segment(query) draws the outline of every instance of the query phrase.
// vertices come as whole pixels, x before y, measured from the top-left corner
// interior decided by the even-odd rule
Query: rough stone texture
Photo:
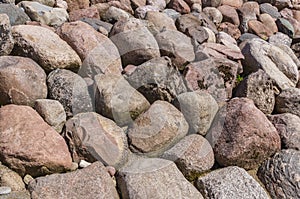
[[[39,22],[42,24],[44,24],[52,26],[59,26],[61,25],[69,19],[69,16],[66,10],[62,8],[55,8],[48,6],[42,4],[34,1],[23,1],[18,5],[21,7],[25,10],[26,14],[31,18],[31,20]]]
[[[263,70],[275,81],[275,85],[281,89],[285,89],[290,87],[294,87],[299,77],[297,72],[297,66],[291,57],[285,52],[278,47],[270,44],[260,39],[254,39],[247,41],[243,48],[242,47],[242,52],[245,58],[242,62],[245,74],[249,74],[258,70],[259,69]]]
[[[135,89],[120,75],[107,74],[105,75],[97,75],[95,78],[95,87],[96,91],[95,98],[95,107],[97,112],[104,116],[109,118],[113,120],[120,126],[128,125],[134,121],[140,114],[144,112],[151,106],[144,96]]]
[[[81,18],[81,22],[82,21],[88,24],[93,27],[96,31],[99,31],[104,28],[107,32],[107,34],[104,36],[108,36],[108,31],[109,32],[112,30],[110,29],[114,26],[112,24],[99,20],[101,19],[87,18]]]
[[[31,199],[30,194],[28,191],[13,191],[9,194],[3,195],[1,195],[1,199]]]
[[[24,191],[25,189],[25,185],[21,177],[15,172],[11,170],[7,167],[3,165],[0,162],[0,187],[4,186],[9,187],[10,187],[12,191]]]
[[[280,32],[277,32],[277,33],[271,36],[268,41],[270,44],[277,45],[277,46],[280,45],[288,45],[286,46],[290,47],[292,43],[292,39],[287,35]]]
[[[298,116],[288,113],[283,113],[285,114],[268,115],[268,118],[273,124],[277,130],[281,138],[282,146],[286,149],[293,149],[300,150],[300,119]]]
[[[131,15],[127,12],[119,8],[112,6],[110,6],[106,12],[105,15],[106,16],[100,17],[105,21],[113,24],[120,20],[125,20],[129,19]]]
[[[207,140],[200,135],[194,134],[185,137],[178,143],[170,149],[164,153],[161,157],[173,161],[185,176],[185,177],[191,181],[195,180],[199,175],[203,173],[212,168],[214,164],[214,155],[213,150],[211,146]]]
[[[62,105],[59,101],[48,99],[39,99],[35,101],[34,108],[47,123],[51,126],[59,133],[61,133],[64,125],[66,121],[66,114]]]
[[[205,198],[216,199],[222,199],[245,198],[254,198],[269,199],[268,195],[258,182],[247,173],[244,169],[234,166],[228,167],[213,171],[208,174],[204,176],[199,178],[196,183],[196,187],[198,188]]]
[[[48,75],[47,80],[48,89],[49,95],[48,93],[49,98],[59,101],[63,106],[65,110],[67,117],[70,117],[78,113],[92,111],[92,100],[89,94],[88,88],[86,83],[83,78],[76,74],[68,70],[62,69],[58,69],[53,71]]]
[[[212,7],[219,7],[217,6],[221,5],[222,0],[202,0],[202,6],[205,7],[211,6]]]
[[[216,161],[223,166],[235,165],[247,169],[253,169],[269,157],[279,150],[281,145],[280,138],[276,129],[263,113],[258,109],[255,106],[252,100],[245,98],[234,98],[227,103],[219,112],[209,132],[206,137],[209,141],[214,149]]]
[[[205,27],[199,26],[195,27],[191,26],[193,27],[188,27],[186,30],[186,35],[192,38],[193,42],[195,42],[195,41],[199,44],[200,44],[204,42],[209,42],[207,41],[211,40],[210,36],[208,32]]]
[[[158,45],[153,35],[149,31],[143,24],[139,19],[131,18],[127,20],[121,20],[116,23],[113,27],[110,33],[110,38],[114,43],[117,47],[120,53],[122,59],[123,67],[129,64],[133,64],[138,65],[153,58],[160,56],[159,49]]]
[[[278,30],[278,29],[274,19],[268,14],[264,13],[266,14],[262,14],[259,16],[259,20],[264,24],[266,28],[270,30],[273,34],[279,31]]]
[[[185,33],[189,27],[199,27],[203,25],[202,23],[194,14],[190,13],[191,14],[185,14],[178,17],[176,21],[176,26],[179,31],[183,33]]]
[[[80,21],[75,21],[77,22],[65,23],[58,29],[58,33],[62,39],[64,39],[78,54],[82,60],[83,64],[80,68],[78,73],[84,77],[88,77],[93,78],[96,74],[107,73],[121,74],[122,65],[119,53],[117,47],[112,43],[110,39],[95,30],[89,25],[85,23]]]
[[[36,178],[35,180],[30,182],[29,187],[32,199],[39,199],[68,198],[103,199],[120,199],[114,185],[113,181],[110,177],[104,166],[100,162],[96,162],[91,165],[83,169],[74,172],[63,174],[53,174],[48,176]]]
[[[75,10],[88,8],[89,6],[89,2],[90,4],[89,0],[65,0],[67,3],[68,7],[68,11],[70,11],[70,12]]]
[[[72,118],[67,121],[64,136],[66,139],[72,154],[73,160],[80,163],[80,160],[85,160],[89,162],[101,161],[105,165],[107,165],[119,168],[122,164],[124,164],[127,158],[127,151],[128,149],[126,136],[122,129],[116,125],[113,121],[93,112],[86,113],[81,113],[76,115]]]
[[[135,152],[151,156],[156,156],[161,154],[182,138],[188,133],[188,124],[185,119],[182,113],[169,103],[162,101],[155,101],[151,106],[146,112],[140,115],[128,129],[128,137],[131,150]]]
[[[11,27],[10,23],[9,18],[6,14],[0,14],[0,56],[7,55],[9,55],[10,54],[12,50],[14,45],[14,41],[11,32]]]
[[[157,34],[155,38],[159,46],[160,51],[163,56],[169,56],[171,59],[173,64],[179,69],[184,69],[184,68],[188,63],[193,61],[195,59],[194,48],[192,44],[191,39],[182,33],[178,31],[175,31],[167,30]]]
[[[83,18],[90,19],[100,19],[99,13],[97,8],[95,6],[91,6],[91,7],[84,9],[75,10],[69,13],[70,21],[77,21]]]
[[[5,14],[7,14],[9,18],[10,22],[10,23],[12,26],[16,25],[25,24],[26,21],[31,21],[27,14],[20,8],[19,7],[12,4],[1,4],[0,2],[0,13]]]
[[[217,8],[211,7],[205,7],[203,10],[203,11],[208,17],[216,26],[220,25],[220,23],[221,23],[223,19],[223,15],[222,14]]]
[[[237,74],[238,68],[239,68],[237,64],[229,60],[225,59],[210,58],[197,62],[195,62],[187,66],[187,72],[185,72],[185,78],[187,82],[188,86],[191,90],[195,90],[202,89],[206,90],[214,97],[217,102],[224,101],[231,97],[235,79]]]
[[[0,59],[0,105],[15,104],[33,106],[36,99],[42,99],[47,97],[46,75],[42,68],[31,59],[15,56],[1,56]]]
[[[205,135],[210,127],[216,113],[217,113],[218,109],[218,105],[214,98],[209,94],[205,91],[195,91],[193,92],[188,92],[180,94],[176,99],[176,105],[180,110],[189,124],[189,133],[197,133],[203,135]]]
[[[34,60],[48,72],[57,68],[74,69],[78,69],[81,63],[79,56],[76,53],[66,42],[59,38],[59,36],[53,32],[45,28],[37,26],[29,25],[20,25],[12,27],[12,34],[15,40],[15,46],[13,52],[16,55],[28,57]]]
[[[126,80],[136,89],[145,96],[150,103],[152,103],[157,100],[162,100],[172,102],[175,97],[180,94],[188,91],[183,78],[176,68],[173,67],[171,61],[168,57],[162,57],[160,58],[156,58],[148,61],[143,64],[138,66],[131,74],[125,75]]]
[[[148,22],[153,23],[148,28],[151,32],[154,36],[155,35],[165,29],[173,31],[177,31],[174,21],[169,17],[165,14],[160,12],[150,11],[146,13],[147,14],[145,18]]]
[[[258,171],[258,177],[265,185],[272,198],[277,199],[300,198],[299,176],[300,174],[300,151],[290,149],[286,150],[282,150],[281,152],[277,153],[271,158],[264,162],[260,167]]]
[[[243,4],[242,7],[238,8],[238,10],[237,11],[240,18],[240,28],[243,33],[244,33],[248,32],[249,28],[248,27],[248,22],[251,20],[256,20],[258,15],[260,14],[259,11],[259,5],[257,2],[251,1]]]
[[[218,52],[225,55],[230,59],[236,60],[239,59],[244,59],[244,55],[242,54],[240,49],[238,48],[234,48],[226,46],[221,44],[210,42],[206,43],[204,43],[203,46],[217,51]]]
[[[273,82],[270,78],[264,71],[259,69],[258,71],[253,73],[249,75],[241,82],[240,83],[237,88],[235,94],[236,97],[246,97],[253,100],[254,104],[258,107],[256,108],[260,109],[263,113],[267,114],[271,114],[274,108],[275,104],[275,95],[273,86]]]
[[[300,88],[289,88],[287,89],[282,91],[276,98],[275,107],[275,111],[279,113],[291,113],[296,115],[300,117]]]
[[[164,0],[146,0],[147,4],[148,5],[149,5],[159,8],[160,11],[164,11],[166,7],[166,1]]]
[[[235,25],[231,23],[227,22],[223,22],[223,24],[222,22],[218,28],[219,31],[223,31],[225,32],[234,38],[237,39],[241,36],[241,32],[238,27],[238,26]]]
[[[117,183],[120,190],[122,198],[126,199],[129,198],[141,199],[150,198],[154,199],[169,198],[192,198],[203,199],[203,197],[191,183],[187,181],[179,170],[173,162],[166,160],[155,158],[149,158],[145,159],[138,159],[132,162],[124,167],[118,172],[117,179]]]
[[[150,5],[146,5],[144,6],[138,7],[135,11],[135,17],[139,19],[145,19],[145,18],[147,14],[147,12],[151,11],[155,12],[159,12],[159,8],[155,6]],[[176,12],[175,9],[174,11]]]
[[[32,176],[38,176],[56,172],[62,172],[70,169],[72,165],[72,160],[66,144],[63,138],[42,119],[31,107],[14,105],[6,105],[0,109],[0,160],[10,168],[14,170],[22,176],[29,174]]]

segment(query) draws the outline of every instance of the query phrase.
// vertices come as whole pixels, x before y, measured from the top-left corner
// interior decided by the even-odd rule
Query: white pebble
[[[0,195],[10,194],[9,193],[11,192],[11,188],[9,187],[4,186],[0,187]]]

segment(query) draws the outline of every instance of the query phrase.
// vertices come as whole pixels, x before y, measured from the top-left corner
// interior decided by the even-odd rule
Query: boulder
[[[31,21],[31,20],[28,15],[24,12],[24,10],[13,4],[4,4],[0,3],[0,13],[8,15],[10,22],[11,26],[19,25],[24,24],[25,24],[26,21]]]
[[[96,162],[91,165],[83,169],[68,173],[62,174],[54,174],[43,177],[36,178],[35,180],[31,181],[28,188],[31,194],[31,199],[37,199],[44,198],[42,199],[63,198],[78,198],[95,199],[93,198],[102,199],[119,199],[118,194],[113,182],[105,168],[100,162]]]
[[[19,25],[12,27],[12,34],[15,40],[15,46],[13,52],[14,55],[17,55],[31,58],[39,64],[45,71],[49,72],[57,68],[62,68],[74,70],[77,70],[81,64],[80,58],[72,48],[56,34],[46,28],[32,25]]]
[[[169,103],[164,101],[155,101],[151,106],[146,112],[140,115],[128,129],[128,137],[131,150],[139,154],[144,154],[150,156],[157,156],[161,154],[185,136],[188,132],[188,124],[185,119],[182,113]]]
[[[259,168],[257,174],[259,178],[263,183],[270,194],[272,198],[276,199],[287,198],[299,198],[300,196],[299,178],[300,172],[299,167],[300,169],[300,151],[292,149],[284,150],[277,153],[271,158],[264,162]]]
[[[252,169],[256,167],[273,154],[280,150],[281,144],[279,135],[276,129],[263,113],[258,109],[255,106],[252,100],[245,98],[234,98],[222,107],[215,119],[209,132],[206,137],[211,144],[214,150],[216,161],[223,166],[238,166],[247,169]]]
[[[0,56],[0,105],[13,104],[33,106],[36,99],[41,99],[46,98],[47,94],[46,75],[43,69],[36,63],[32,60],[28,58],[21,57],[15,56]]]
[[[25,185],[20,175],[10,169],[4,165],[3,166],[0,162],[0,187],[5,187],[3,186],[10,187],[12,191],[25,191]]]
[[[41,118],[38,113],[28,106],[12,105],[6,105],[0,109],[0,161],[15,171],[22,176],[28,174],[34,177],[49,174],[51,173],[64,172],[71,169],[72,161],[67,145],[62,137]]]
[[[123,164],[126,162],[127,158],[128,149],[126,136],[122,129],[116,125],[113,121],[93,112],[86,113],[80,113],[76,115],[72,118],[67,121],[64,136],[68,144],[74,161],[79,163],[81,159],[90,162],[100,161],[105,165],[107,165],[119,168]]]
[[[278,113],[291,113],[296,115],[300,117],[300,88],[290,88],[283,90],[276,98],[275,107],[275,111]]]
[[[14,41],[11,32],[11,27],[10,23],[9,18],[6,14],[0,14],[0,56],[9,55],[11,52],[14,46]]]

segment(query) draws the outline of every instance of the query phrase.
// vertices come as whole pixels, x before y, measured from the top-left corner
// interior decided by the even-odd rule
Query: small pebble
[[[114,176],[116,172],[116,169],[114,167],[110,166],[106,166],[107,172],[111,175],[109,176]]]
[[[79,167],[82,168],[88,167],[88,166],[92,164],[84,160],[81,160],[79,164]]]
[[[23,181],[27,186],[31,180],[35,180],[34,179],[31,175],[26,174],[23,179]]]
[[[1,187],[0,188],[0,195],[3,195],[11,193],[11,188],[9,187],[3,186]]]

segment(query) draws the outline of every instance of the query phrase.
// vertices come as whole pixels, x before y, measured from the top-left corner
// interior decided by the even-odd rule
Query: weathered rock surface
[[[235,96],[240,97],[246,97],[252,100],[259,110],[260,109],[263,113],[267,114],[271,114],[274,108],[275,104],[275,95],[273,86],[273,82],[270,78],[263,70],[260,69],[256,72],[252,73],[245,78],[238,86],[235,93]]]
[[[206,137],[211,144],[214,150],[216,161],[223,166],[235,165],[247,169],[251,169],[257,166],[270,156],[280,150],[281,143],[280,142],[280,138],[276,129],[263,113],[258,109],[255,106],[252,100],[245,98],[234,98],[227,103],[219,112],[209,132]]]
[[[101,161],[105,165],[119,167],[124,164],[127,158],[127,151],[128,149],[126,136],[122,129],[116,125],[113,121],[93,112],[86,113],[80,113],[76,115],[72,118],[67,121],[64,136],[69,146],[74,161],[79,162],[81,160],[85,160],[89,162]]]
[[[298,116],[288,113],[282,113],[284,114],[268,115],[268,118],[273,124],[277,130],[281,138],[281,141],[284,148],[289,149],[293,149],[300,150],[300,119]]]
[[[69,16],[66,10],[62,8],[55,8],[48,6],[42,4],[34,1],[21,1],[19,5],[19,6],[23,8],[28,16],[34,21],[41,22],[39,23],[48,25],[53,26],[59,26],[61,25],[69,19]]]
[[[110,177],[104,166],[100,162],[96,162],[91,165],[83,169],[74,172],[63,174],[53,174],[48,176],[36,178],[35,180],[30,182],[29,187],[32,199],[37,199],[44,198],[42,199],[63,198],[81,198],[92,199],[96,198],[103,199],[120,199],[114,185],[113,181]]]
[[[95,105],[96,111],[104,116],[109,118],[113,120],[120,126],[128,125],[134,121],[140,114],[144,112],[150,107],[149,103],[143,95],[136,90],[120,75],[107,74],[105,75],[97,75],[95,78],[95,87],[96,91],[95,98]]]
[[[46,75],[43,69],[36,63],[32,60],[28,58],[21,57],[15,56],[1,56],[0,59],[0,105],[15,104],[33,106],[36,99],[41,99],[46,98],[47,94]]]
[[[166,160],[155,158],[149,158],[145,159],[140,159],[133,161],[129,164],[125,166],[118,172],[117,179],[117,183],[120,190],[122,198],[134,198],[138,199],[151,198],[155,199],[166,198],[193,198],[202,199],[202,196],[193,185],[188,182],[181,173],[173,162]]]
[[[48,93],[49,98],[59,101],[63,106],[65,110],[67,117],[69,117],[82,112],[88,112],[93,110],[93,105],[91,97],[89,93],[87,84],[84,79],[77,74],[71,71],[63,69],[58,69],[51,72],[47,77]]]
[[[11,52],[13,48],[14,44],[13,38],[11,32],[11,27],[10,23],[9,18],[6,14],[0,14],[0,56],[7,55],[9,55]]]
[[[264,41],[259,39],[254,39],[247,41],[242,50],[242,52],[245,57],[245,60],[242,60],[244,71],[245,74],[250,74],[248,73],[254,72],[260,69],[264,70],[270,77],[270,78],[274,80],[276,85],[281,89],[285,89],[290,87],[294,87],[299,77],[297,73],[297,66],[291,57],[278,47],[271,45]]]
[[[300,196],[299,178],[300,172],[299,167],[300,169],[300,151],[289,149],[287,150],[282,150],[281,152],[277,153],[271,158],[264,162],[260,167],[258,171],[258,175],[259,179],[263,182],[266,188],[269,192],[272,198],[276,199],[287,198],[299,198]]]
[[[9,187],[10,187],[12,191],[25,191],[25,185],[20,175],[15,172],[11,170],[7,167],[3,165],[0,162],[0,187],[4,186]]]
[[[188,124],[185,119],[182,113],[169,103],[164,101],[155,101],[151,106],[146,112],[140,115],[128,129],[128,136],[130,147],[130,149],[136,153],[145,154],[151,156],[156,156],[161,154],[167,149],[177,142],[182,138],[188,133]]]
[[[179,69],[184,69],[186,65],[193,61],[195,59],[194,48],[192,44],[191,39],[182,33],[178,31],[167,30],[162,32],[161,32],[156,35],[155,38],[159,46],[160,51],[163,56],[169,56],[171,59],[173,64]]]
[[[114,43],[117,47],[121,56],[123,65],[124,66],[131,64],[139,65],[153,58],[160,56],[159,48],[157,43],[154,37],[146,27],[140,20],[133,18],[122,20],[118,21],[113,27],[110,33],[110,38]]]
[[[93,29],[92,26],[80,21],[65,23],[58,29],[58,33],[62,39],[66,41],[78,54],[83,62],[83,64],[80,68],[78,74],[84,77],[88,77],[93,78],[96,74],[107,73],[121,74],[122,65],[120,56],[118,50],[111,40],[102,34]]]
[[[48,99],[39,99],[35,101],[34,108],[47,123],[51,126],[59,133],[61,133],[64,125],[66,121],[66,114],[62,105],[59,101]]]
[[[171,60],[167,57],[158,58],[152,59],[140,65],[130,74],[125,74],[126,80],[136,89],[145,96],[150,103],[152,103],[157,100],[162,100],[170,102],[178,95],[188,91],[183,78],[176,68],[173,67]]]
[[[42,27],[30,25],[20,25],[12,27],[12,34],[14,38],[15,42],[15,46],[13,52],[16,55],[28,57],[34,60],[48,72],[49,72],[57,68],[62,68],[75,70],[78,69],[81,63],[79,56],[76,53],[66,42],[60,39],[58,35],[48,29]]]
[[[298,88],[289,88],[285,90],[284,90],[276,97],[275,110],[276,112],[281,113],[291,113],[297,115],[299,118],[300,116],[300,89]]]
[[[193,134],[185,137],[178,143],[166,152],[160,157],[170,160],[174,162],[187,179],[191,180],[195,180],[200,174],[205,172],[210,169],[211,169],[214,164],[214,155],[213,150],[211,146],[207,140],[200,135]]]
[[[239,198],[256,198],[269,199],[268,195],[265,191],[255,179],[250,176],[244,169],[234,166],[228,167],[213,171],[203,177],[199,177],[196,183],[196,187],[198,188],[205,198],[217,199],[218,198],[226,199]]]
[[[22,176],[29,174],[33,176],[38,176],[56,172],[62,172],[70,169],[72,165],[72,160],[66,144],[63,138],[42,119],[31,107],[14,105],[6,105],[0,109],[0,160]]]
[[[189,124],[189,133],[197,133],[203,135],[205,135],[210,127],[213,120],[218,110],[218,105],[214,98],[207,92],[198,90],[199,91],[189,92],[183,93],[178,96],[177,96],[175,105],[176,105],[183,114],[185,118]]]

